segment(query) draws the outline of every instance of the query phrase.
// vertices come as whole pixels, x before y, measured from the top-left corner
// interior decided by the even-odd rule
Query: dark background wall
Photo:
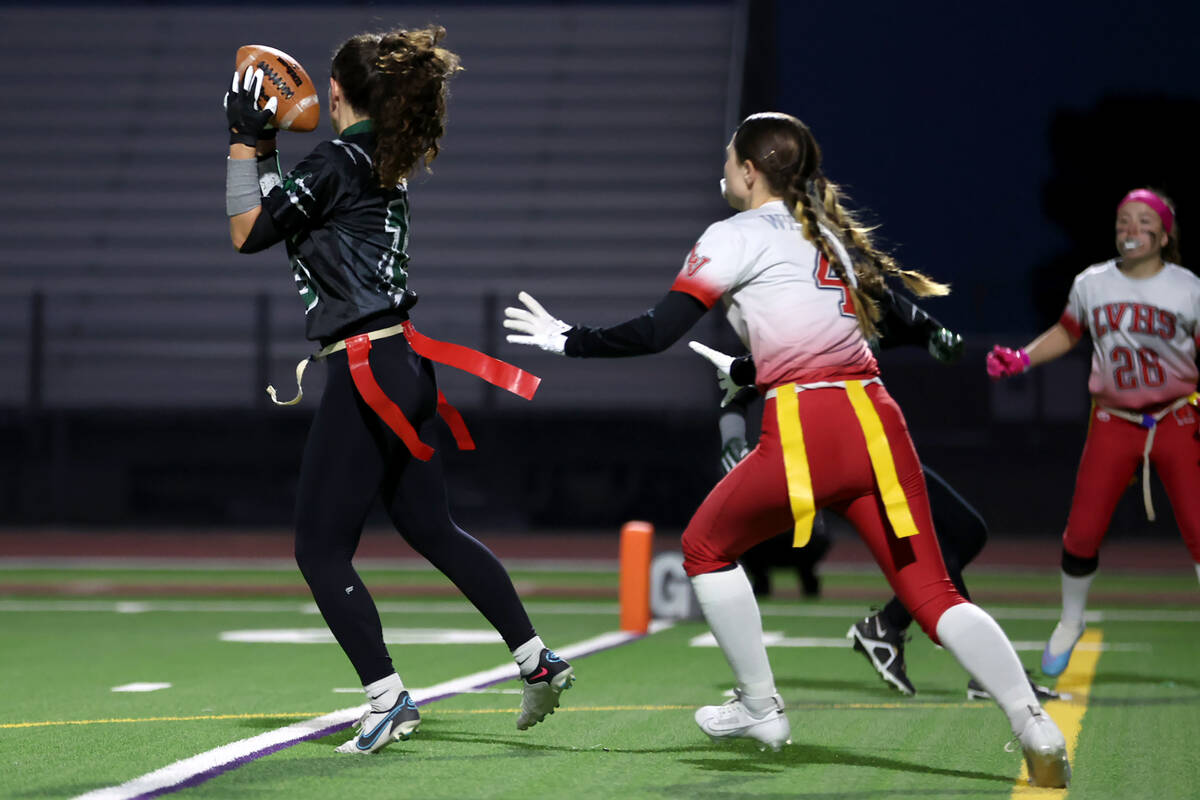
[[[776,2],[760,6],[764,18],[773,13],[773,32],[761,27],[759,45],[773,49],[772,91],[751,102],[774,104],[806,120],[823,146],[827,175],[848,186],[854,199],[873,212],[902,260],[956,284],[956,294],[936,304],[946,321],[970,332],[1031,331],[1051,324],[1061,311],[1071,278],[1085,266],[1112,257],[1112,209],[1128,188],[1149,184],[1163,189],[1177,201],[1184,232],[1200,186],[1200,163],[1194,143],[1200,118],[1200,57],[1190,33],[1200,25],[1200,4],[1159,0],[1135,4],[1054,0],[1042,3],[822,3]]]
[[[1047,369],[998,386],[985,380],[982,357],[994,342],[1022,345],[1058,316],[1073,274],[1111,254],[1112,206],[1131,186],[1152,183],[1175,197],[1185,234],[1195,202],[1198,56],[1193,45],[1200,5],[1147,1],[1132,9],[1115,3],[1062,2],[991,5],[759,2],[731,5],[731,35],[746,13],[742,113],[776,107],[808,121],[824,149],[826,172],[881,224],[880,234],[904,262],[954,284],[954,295],[928,303],[929,310],[969,340],[962,364],[943,368],[918,350],[885,355],[885,380],[904,408],[921,454],[983,511],[997,534],[1057,535],[1065,519],[1086,416],[1087,345]],[[703,371],[679,345],[653,361],[589,366],[618,400],[597,402],[594,395],[538,407],[470,400],[466,412],[481,450],[447,454],[455,512],[468,525],[526,529],[613,528],[629,517],[648,518],[665,528],[680,528],[717,476],[716,405]],[[32,405],[17,401],[0,407],[0,523],[84,523],[106,525],[289,525],[299,453],[313,406],[284,412],[251,407],[134,408]],[[650,305],[678,266],[654,256],[652,290],[615,297],[584,322],[613,322]],[[1159,494],[1160,522],[1145,523],[1135,491],[1129,493],[1114,522],[1114,536],[1177,535]],[[714,199],[726,113],[694,123],[712,143],[711,173],[696,176]],[[654,217],[644,215],[644,236],[683,256],[695,232],[649,231]],[[38,347],[22,338],[30,320],[15,313],[0,327],[14,351]],[[582,367],[547,357],[534,370],[564,386]],[[347,13],[387,22],[405,7],[346,2]],[[698,332],[707,342],[735,346],[719,319],[707,319]],[[614,160],[611,172],[635,178],[644,165]],[[288,351],[269,368],[276,381],[286,378]],[[599,3],[556,3],[550,9],[601,8]],[[8,85],[14,104],[34,90]],[[553,274],[541,269],[542,290],[554,292]],[[625,60],[654,47],[650,42],[625,50]],[[663,3],[666,10],[727,4]],[[709,220],[723,213],[715,201],[702,209]],[[4,166],[15,169],[21,157],[10,151]],[[123,10],[156,9],[155,4],[126,4]],[[593,272],[589,288],[602,285],[605,274]],[[450,153],[441,180],[456,168]],[[562,296],[581,294],[564,281]],[[461,14],[469,3],[446,6]]]

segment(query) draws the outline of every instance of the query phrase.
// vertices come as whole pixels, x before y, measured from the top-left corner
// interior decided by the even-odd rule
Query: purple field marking
[[[303,742],[321,738],[351,727],[352,721],[326,727],[233,759],[192,775],[176,783],[134,795],[122,796],[134,800],[157,797],[197,786],[213,778],[259,759]],[[565,658],[581,658],[611,649],[644,638],[645,634],[622,633],[604,635],[557,651]],[[513,680],[514,675],[507,674],[475,682],[458,690],[443,692],[423,699],[415,704],[422,706],[457,695],[468,689],[484,688]]]

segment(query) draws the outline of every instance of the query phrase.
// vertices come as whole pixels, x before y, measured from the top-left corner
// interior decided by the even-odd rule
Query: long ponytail
[[[747,116],[733,136],[733,147],[739,161],[750,160],[765,177],[772,191],[779,195],[801,227],[803,235],[821,254],[849,290],[858,325],[865,336],[873,339],[878,333],[879,309],[875,299],[884,295],[886,275],[895,275],[917,295],[946,295],[950,288],[918,271],[901,268],[891,256],[878,249],[872,241],[869,229],[844,207],[842,192],[822,174],[820,149],[808,126],[794,117],[776,111]],[[839,246],[835,247],[826,236],[833,236]]]
[[[382,187],[394,186],[406,177],[421,163],[428,169],[440,152],[439,141],[445,130],[449,78],[462,69],[458,55],[438,45],[447,33],[443,27],[431,26],[422,29],[360,34],[342,43],[333,59],[331,73],[341,86],[350,105],[370,117],[374,124],[376,136],[375,169]]]

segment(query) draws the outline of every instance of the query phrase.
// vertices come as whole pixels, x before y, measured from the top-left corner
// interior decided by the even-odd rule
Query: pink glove
[[[996,345],[987,356],[987,371],[992,380],[1017,375],[1028,369],[1030,364],[1030,359],[1027,353],[1022,349],[1014,350]]]

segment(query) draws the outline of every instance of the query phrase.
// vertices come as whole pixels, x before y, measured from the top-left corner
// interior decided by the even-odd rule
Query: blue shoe
[[[406,740],[418,729],[420,722],[420,715],[414,702],[407,691],[401,691],[393,707],[382,712],[368,709],[356,726],[358,735],[336,748],[336,752],[364,754],[372,753],[397,740]]]
[[[1071,630],[1060,621],[1048,641],[1042,654],[1041,667],[1043,673],[1052,677],[1058,676],[1066,669],[1075,646],[1081,637],[1085,627],[1082,623],[1065,649],[1057,653],[1051,648],[1056,640],[1060,642],[1067,640],[1071,635]]]

